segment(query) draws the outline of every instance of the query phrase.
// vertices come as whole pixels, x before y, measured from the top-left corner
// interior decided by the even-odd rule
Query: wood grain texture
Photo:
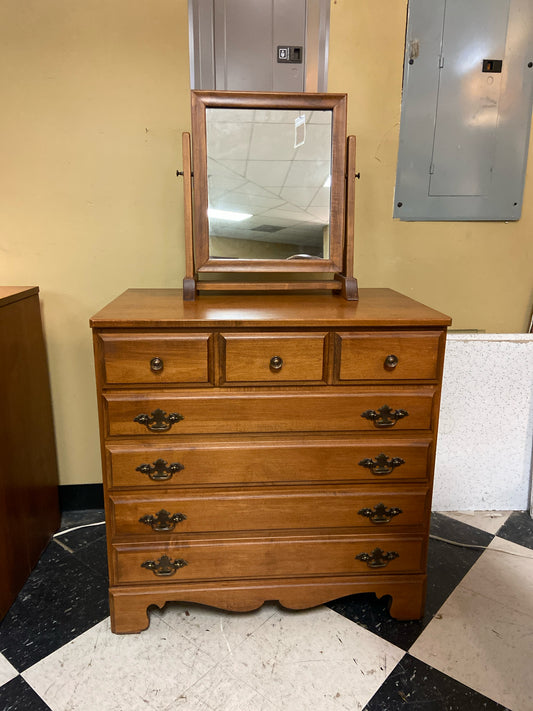
[[[327,372],[325,366],[327,362],[327,333],[303,333],[281,334],[274,333],[262,334],[243,333],[235,334],[220,334],[222,383],[249,382],[266,382],[272,384],[294,381],[298,382],[307,381],[326,382]],[[281,359],[281,364],[276,361],[272,364],[272,358]]]
[[[198,583],[194,582],[167,583],[161,586],[145,585],[114,587],[110,589],[111,629],[116,634],[139,633],[149,626],[147,607],[156,604],[160,609],[169,601],[195,602],[230,611],[245,612],[257,609],[267,601],[278,600],[282,606],[291,609],[303,609],[316,606],[331,600],[353,594],[373,592],[379,598],[392,595],[391,615],[400,620],[417,619],[423,615],[426,585],[426,576],[421,574],[399,575],[381,575],[377,578],[366,576],[316,577],[214,582],[204,581]]]
[[[342,381],[353,380],[429,380],[436,379],[438,371],[439,339],[443,336],[442,332],[433,331],[419,332],[380,332],[345,333],[337,334],[337,342],[339,365],[338,379]],[[387,367],[386,358],[394,355],[398,363],[392,367]]]
[[[182,533],[242,531],[273,531],[285,529],[289,520],[292,529],[320,529],[349,528],[385,532],[398,528],[421,527],[425,521],[427,490],[423,488],[374,491],[346,485],[323,487],[261,487],[245,490],[232,488],[203,490],[191,489],[185,492],[166,492],[148,498],[142,493],[115,493],[110,496],[113,513],[112,524],[113,536],[146,536],[157,541],[170,533],[156,530],[140,519],[147,515],[154,516],[163,509],[171,515],[180,513],[186,518],[176,524],[172,533],[180,537]],[[383,502],[388,509],[398,508],[401,512],[391,516],[389,522],[376,524],[359,511],[373,508]]]
[[[185,280],[192,280],[194,277],[194,254],[192,224],[192,180],[191,157],[191,140],[189,132],[184,132],[182,136],[183,178],[184,206],[185,251]]]
[[[344,482],[372,483],[380,488],[393,483],[427,481],[431,460],[431,439],[420,437],[416,439],[375,437],[370,444],[366,435],[336,435],[332,436],[307,436],[303,442],[291,436],[263,437],[251,440],[226,436],[218,441],[204,438],[198,440],[172,437],[158,442],[149,442],[145,440],[109,441],[105,447],[108,488],[141,488],[152,491],[151,497],[157,489],[172,487],[209,486],[225,484],[256,485],[266,482],[277,483],[307,482],[311,483]],[[179,464],[182,468],[166,480],[156,481],[138,469],[144,465],[152,468],[159,459],[167,465]],[[370,468],[361,463],[370,458],[373,462],[383,452],[388,460],[398,459],[402,462],[385,473],[373,474]]]
[[[128,290],[93,318],[109,554],[112,630],[131,633],[147,627],[146,606],[174,599],[208,604],[231,610],[250,610],[273,598],[292,608],[303,608],[359,591],[394,595],[391,613],[402,620],[422,616],[431,495],[446,328],[450,318],[388,289],[361,290],[358,303],[328,295],[200,295],[195,301],[183,302],[180,290]],[[365,413],[387,407],[404,413],[393,425],[380,427]],[[375,524],[362,511],[373,513],[380,505],[398,512],[385,523]],[[150,373],[150,360],[156,352],[164,355],[166,377]],[[151,568],[169,560],[186,561],[168,575],[156,575]],[[154,518],[164,522],[177,513],[172,530],[153,530]],[[164,430],[150,429],[162,414],[169,421]],[[378,566],[356,558],[362,553],[377,557]],[[391,368],[383,363],[391,354],[399,361]]]
[[[194,328],[198,326],[217,328],[267,328],[273,325],[277,328],[301,327],[334,328],[388,328],[448,326],[452,321],[449,317],[390,289],[360,289],[358,302],[349,302],[336,295],[283,295],[273,294],[251,295],[201,295],[195,302],[184,302],[180,289],[129,289],[91,318],[91,327],[104,328]]]
[[[160,408],[167,416],[173,413],[180,415],[182,419],[164,432],[152,432],[153,436],[163,438],[173,434],[259,433],[278,432],[309,432],[362,431],[379,432],[380,428],[362,414],[368,410],[377,411],[386,404],[394,410],[403,410],[408,414],[388,429],[396,431],[429,430],[431,426],[432,402],[436,388],[428,386],[417,389],[404,387],[395,389],[389,388],[363,389],[356,391],[340,388],[319,390],[295,390],[249,392],[213,390],[207,393],[203,391],[152,392],[131,390],[105,393],[105,412],[106,434],[111,437],[122,436],[143,436],[151,433],[148,428],[135,419],[142,414],[150,415]]]
[[[149,383],[154,385],[173,383],[209,383],[208,353],[211,338],[210,334],[195,334],[179,335],[164,333],[132,334],[128,333],[113,333],[100,335],[100,340],[103,353],[104,381],[108,384],[116,384]],[[158,358],[161,362],[154,371],[152,363],[153,358]]]
[[[2,572],[0,576],[0,619],[7,612],[51,536],[59,528],[58,482],[57,463],[47,362],[37,287],[1,287],[0,292],[0,391],[2,395],[2,414],[0,432],[0,556]]]
[[[182,581],[251,578],[261,579],[320,575],[324,577],[345,574],[375,576],[384,573],[422,573],[424,544],[420,537],[376,535],[297,536],[245,537],[236,535],[225,537],[196,538],[184,534],[178,542],[169,541],[138,545],[117,542],[113,547],[115,583],[120,584],[145,583],[150,582],[156,586],[167,582],[168,578],[160,577],[142,565],[147,561],[159,561],[164,554],[173,560],[185,560],[187,565],[178,569],[172,577]],[[382,568],[373,568],[355,557],[360,554],[373,552],[377,547],[387,552],[394,552],[399,555]]]

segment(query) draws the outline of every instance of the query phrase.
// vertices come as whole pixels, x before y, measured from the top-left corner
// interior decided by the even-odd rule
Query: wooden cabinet
[[[97,378],[108,536],[112,629],[117,633],[142,631],[148,625],[147,606],[173,600],[203,603],[230,610],[250,610],[273,598],[289,608],[305,608],[352,593],[369,592],[392,595],[391,615],[400,619],[418,618],[423,614],[434,455],[446,330],[450,318],[388,289],[362,289],[357,303],[326,295],[212,295],[184,302],[178,289],[128,290],[92,318]]]
[[[0,287],[0,387],[2,410],[0,433],[0,562],[0,619],[4,616],[16,597],[51,536],[59,528],[58,481],[57,464],[47,363],[37,287]]]

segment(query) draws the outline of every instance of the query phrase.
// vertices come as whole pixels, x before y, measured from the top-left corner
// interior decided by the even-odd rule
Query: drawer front
[[[104,381],[108,384],[139,384],[198,383],[205,384],[209,383],[209,361],[208,357],[210,334],[197,334],[177,335],[161,333],[150,334],[132,333],[105,333],[98,336],[103,353]]]
[[[160,584],[168,582],[249,578],[263,579],[267,578],[342,575],[372,575],[390,573],[422,572],[424,547],[422,538],[414,537],[360,536],[336,536],[332,537],[250,538],[221,538],[217,540],[192,539],[141,546],[122,544],[113,546],[113,584],[144,583]]]
[[[364,332],[360,333],[338,333],[336,339],[339,365],[338,376],[339,381],[356,380],[383,380],[436,379],[438,375],[438,360],[440,339],[442,334],[438,332],[403,333],[395,332],[378,333],[374,332]]]
[[[148,498],[143,494],[111,494],[110,500],[114,521],[114,534],[118,536],[132,535],[161,537],[173,533],[221,532],[296,529],[341,528],[345,527],[371,530],[375,528],[386,529],[407,526],[422,526],[426,518],[427,490],[363,492],[350,487],[331,487],[327,489],[312,487],[271,487],[244,491],[199,490]]]
[[[431,426],[433,400],[435,388],[428,386],[414,389],[406,388],[343,391],[339,388],[324,389],[321,393],[306,391],[232,394],[211,391],[207,396],[198,392],[182,393],[161,393],[160,397],[140,391],[105,393],[104,398],[107,435],[124,436],[153,434],[160,437],[172,434],[240,433],[283,432],[367,431],[377,432],[390,431],[429,430]]]
[[[327,334],[323,333],[273,334],[220,334],[222,382],[228,383],[247,382],[271,384],[300,381],[309,382],[325,382],[325,350]]]
[[[110,487],[147,487],[154,489],[171,486],[190,486],[206,484],[308,481],[369,481],[378,486],[386,486],[388,482],[411,480],[426,480],[430,465],[431,444],[429,440],[407,442],[380,438],[360,442],[343,439],[330,441],[309,437],[305,442],[279,439],[275,441],[227,441],[223,443],[178,443],[168,446],[145,443],[141,446],[134,444],[109,444],[106,448]]]

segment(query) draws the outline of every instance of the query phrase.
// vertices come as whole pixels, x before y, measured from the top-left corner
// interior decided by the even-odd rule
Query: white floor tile
[[[533,707],[533,687],[523,681],[530,678],[533,643],[533,556],[530,550],[495,537],[486,553],[482,555],[409,651],[412,655],[514,711],[530,711]],[[505,550],[509,553],[497,552],[493,549]]]
[[[152,616],[149,629],[137,635],[115,635],[111,633],[108,618],[24,672],[23,677],[54,711],[94,711],[99,708],[108,711],[130,711],[159,709],[178,697],[214,665],[212,658],[201,649],[156,616]]]
[[[215,711],[280,711],[301,711],[308,708],[315,708],[321,711],[348,709],[352,711],[363,708],[404,655],[403,651],[327,608],[322,607],[311,610],[297,611],[278,610],[240,645],[230,652],[219,665],[188,690],[186,698],[192,709],[209,709]],[[165,711],[181,706],[168,706]]]
[[[244,681],[236,677],[225,668],[220,665],[216,667],[169,705],[159,711],[282,711],[271,700],[262,696],[252,687]],[[290,711],[290,707],[284,707],[283,711]]]
[[[487,550],[470,570],[462,581],[460,586],[482,595],[533,618],[533,551],[527,548],[498,537],[494,537]],[[533,638],[532,641],[531,639],[533,653]]]
[[[17,676],[18,672],[2,654],[0,654],[0,686],[6,683]]]
[[[445,511],[441,513],[471,526],[479,528],[491,534],[496,534],[500,527],[504,524],[512,511]]]
[[[253,613],[233,614],[198,606],[170,605],[159,614],[152,614],[150,628],[138,635],[112,635],[107,619],[22,673],[26,680],[54,711],[93,711],[100,708],[106,711],[169,711],[180,708],[195,711],[297,711],[311,706],[321,710],[362,709],[403,656],[403,651],[325,607],[295,612],[268,605]]]
[[[170,603],[165,606],[162,611],[156,611],[152,614],[158,614],[164,622],[184,636],[188,641],[201,648],[216,664],[262,625],[279,610],[277,605],[267,603],[257,610],[243,613],[232,613],[198,605],[176,604]]]

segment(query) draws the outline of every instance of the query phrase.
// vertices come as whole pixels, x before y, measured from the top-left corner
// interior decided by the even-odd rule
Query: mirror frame
[[[191,91],[192,126],[193,192],[193,237],[194,269],[197,274],[230,273],[281,273],[285,274],[343,272],[345,243],[346,147],[347,95],[343,94],[236,92],[232,91]],[[244,109],[328,110],[332,113],[331,172],[329,257],[303,260],[263,259],[211,259],[209,252],[208,191],[207,160],[206,112],[207,108]]]

